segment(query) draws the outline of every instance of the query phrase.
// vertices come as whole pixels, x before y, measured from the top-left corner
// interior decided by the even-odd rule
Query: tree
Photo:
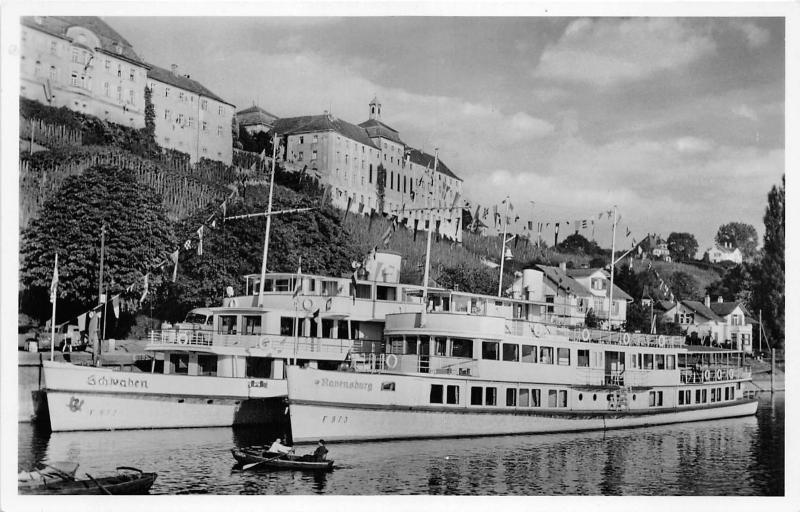
[[[667,239],[667,245],[673,260],[681,262],[693,259],[698,249],[698,244],[693,234],[682,232],[672,232]]]
[[[48,291],[52,276],[55,253],[59,253],[58,318],[67,318],[84,312],[88,306],[97,303],[99,272],[101,226],[106,224],[104,275],[106,293],[115,294],[131,283],[141,283],[149,265],[164,254],[172,251],[175,246],[173,231],[160,197],[151,187],[138,183],[131,172],[111,166],[97,166],[89,169],[79,176],[68,177],[53,197],[44,203],[40,215],[23,231],[21,239],[21,282],[26,291],[22,307],[41,319],[49,317]],[[158,282],[151,280],[151,288]]]
[[[762,321],[765,329],[774,346],[783,346],[785,333],[785,174],[779,187],[774,185],[768,195],[768,203],[764,217],[765,231],[761,259],[759,264],[754,267],[753,308],[763,311]]]
[[[719,227],[716,235],[715,240],[719,245],[724,246],[729,245],[740,250],[744,259],[750,261],[757,253],[757,233],[754,227],[749,224],[738,222],[730,222]]]
[[[615,270],[615,285],[627,293],[636,300],[641,299],[643,288],[643,286],[638,274],[637,274],[627,265],[617,266]]]
[[[599,248],[596,243],[588,240],[577,232],[565,238],[556,248],[559,252],[566,253],[592,255],[599,253]]]
[[[721,296],[727,301],[742,301],[749,310],[752,295],[753,281],[753,273],[754,269],[749,263],[744,263],[728,269],[722,277],[708,285],[706,289],[707,294],[713,298]]]
[[[460,291],[471,293],[490,295],[496,294],[499,283],[499,276],[497,272],[482,268],[475,267],[471,267],[461,264],[456,266],[443,268],[437,279],[438,284],[444,288],[453,289],[457,286]]]
[[[631,332],[637,331],[646,333],[650,333],[651,321],[651,307],[648,305],[642,305],[640,301],[635,301],[627,305],[626,314],[626,331]]]
[[[146,139],[154,145],[156,144],[155,137],[155,109],[152,100],[152,90],[146,86],[144,91],[145,109],[145,125],[144,132]]]
[[[667,279],[670,290],[677,300],[699,300],[703,298],[697,280],[686,272],[678,271],[675,272]]]

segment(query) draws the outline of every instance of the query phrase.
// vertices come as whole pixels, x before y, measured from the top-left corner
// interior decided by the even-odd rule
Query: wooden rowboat
[[[244,466],[254,464],[250,467],[258,467],[280,469],[327,471],[333,470],[334,460],[327,460],[322,462],[303,460],[303,456],[292,454],[283,454],[266,451],[260,451],[249,449],[238,450],[234,448],[231,451],[239,466]]]
[[[32,487],[19,487],[20,494],[67,495],[91,495],[95,494],[118,495],[144,494],[149,491],[157,477],[157,473],[146,473],[135,468],[120,466],[116,475],[97,478],[93,477],[87,473],[88,479],[52,482],[47,482],[40,486]]]
[[[55,482],[65,480],[69,481],[73,479],[79,464],[74,462],[62,461],[55,461],[48,464],[41,463],[34,469],[30,471],[23,471],[18,473],[18,485],[20,488],[25,487],[37,487],[50,482]]]

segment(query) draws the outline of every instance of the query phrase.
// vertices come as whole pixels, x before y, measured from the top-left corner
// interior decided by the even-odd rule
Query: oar
[[[70,481],[74,481],[74,476],[71,475],[53,466],[47,464],[43,464],[43,466],[44,466],[51,469],[59,476],[65,480]]]
[[[113,494],[105,487],[89,474],[85,473],[88,478],[102,490],[104,494],[111,495]]]
[[[281,458],[285,454],[279,454],[278,456],[263,460],[258,462],[247,464],[242,467],[242,470],[246,470],[256,466],[260,464],[274,460]]]

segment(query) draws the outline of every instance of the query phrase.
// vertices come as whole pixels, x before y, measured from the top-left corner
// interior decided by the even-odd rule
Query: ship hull
[[[423,389],[433,380],[425,377],[384,374],[380,375],[328,372],[291,368],[289,372],[289,400],[292,440],[296,443],[314,442],[322,437],[327,441],[361,441],[389,439],[433,438],[587,431],[649,426],[754,415],[759,402],[742,398],[723,402],[678,408],[670,407],[618,410],[567,408],[562,409],[513,407],[471,407],[461,401],[460,405],[430,405]]]
[[[51,431],[104,430],[153,428],[218,427],[237,425],[260,424],[285,421],[285,381],[265,379],[245,379],[122,372],[105,369],[57,363],[44,363],[44,370],[49,419]]]

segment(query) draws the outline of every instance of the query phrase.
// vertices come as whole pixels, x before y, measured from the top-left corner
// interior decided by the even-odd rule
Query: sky
[[[587,219],[590,227],[580,233],[591,239],[591,220],[595,221],[594,237],[602,246],[610,246],[611,223],[603,213],[617,206],[620,217],[617,248],[650,233],[690,232],[696,236],[702,251],[709,247],[719,226],[732,221],[751,223],[762,236],[767,193],[784,172],[785,84],[784,18],[573,17],[193,17],[103,17],[148,61],[167,69],[171,63],[240,109],[256,104],[281,117],[320,114],[327,110],[354,125],[368,119],[368,104],[375,95],[382,101],[382,121],[399,131],[403,142],[431,153],[438,146],[442,160],[463,180],[464,196],[472,205],[493,206],[509,195],[522,229],[526,220],[551,224],[542,237],[551,244],[553,223],[561,222],[560,239],[573,231],[564,222]]]

